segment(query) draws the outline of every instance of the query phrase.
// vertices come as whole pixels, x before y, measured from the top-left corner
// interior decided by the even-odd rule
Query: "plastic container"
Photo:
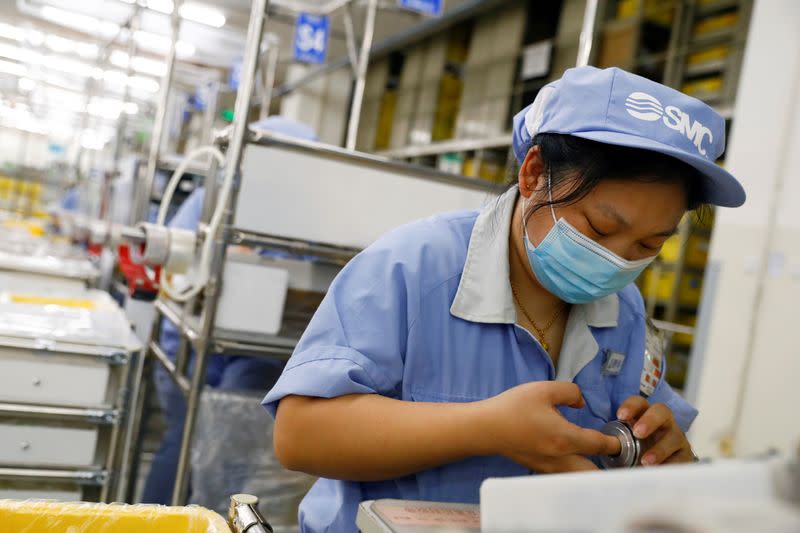
[[[53,533],[231,533],[225,521],[220,515],[199,506],[171,507],[152,505],[100,504],[90,503],[64,503],[33,501],[0,500],[0,525],[3,533],[45,532]]]
[[[643,273],[642,294],[646,300],[655,290],[656,301],[660,303],[666,303],[670,298],[674,289],[676,274],[674,271],[666,271],[661,273],[660,276],[656,276],[652,269],[648,269]],[[681,283],[678,292],[678,303],[683,306],[698,306],[701,294],[702,276],[692,273],[684,272],[681,278]]]
[[[689,236],[686,243],[686,250],[684,260],[686,265],[693,267],[700,268],[705,267],[707,261],[709,246],[709,238],[703,235],[698,235],[694,234]],[[668,239],[664,244],[659,255],[660,259],[665,263],[674,263],[678,261],[680,253],[680,237],[676,235]]]

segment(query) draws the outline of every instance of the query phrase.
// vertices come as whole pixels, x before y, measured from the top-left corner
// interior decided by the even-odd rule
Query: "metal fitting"
[[[102,221],[96,221],[91,221],[89,228],[89,243],[93,245],[103,245],[107,243],[109,236],[109,225]]]
[[[263,517],[258,510],[258,497],[247,494],[236,494],[231,496],[228,515],[228,522],[233,533],[273,533],[273,529]]]
[[[195,248],[197,237],[194,231],[170,228],[169,231],[169,243],[168,256],[165,265],[166,269],[172,273],[178,274],[182,274],[186,272],[192,264],[195,256]]]
[[[620,441],[621,446],[621,450],[619,454],[612,456],[601,456],[600,461],[604,469],[632,468],[640,465],[642,450],[642,442],[634,436],[632,428],[626,423],[619,420],[608,422],[601,430],[602,433],[615,437]]]
[[[161,265],[166,264],[169,254],[169,241],[170,243],[169,229],[163,226],[146,223],[140,223],[135,227],[145,233],[145,241],[143,249],[141,252],[141,263],[152,266]]]

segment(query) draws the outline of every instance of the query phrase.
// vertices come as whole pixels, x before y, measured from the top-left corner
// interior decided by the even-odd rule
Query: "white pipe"
[[[198,262],[198,271],[194,280],[190,280],[189,288],[179,291],[172,285],[168,273],[164,270],[161,282],[161,287],[170,298],[178,302],[185,302],[197,295],[205,286],[208,280],[212,249],[213,237],[216,233],[222,218],[232,186],[232,180],[226,180],[222,185],[222,192],[213,214]],[[217,161],[220,167],[225,164],[225,157],[221,152],[212,146],[205,146],[197,149],[188,154],[174,172],[162,198],[156,224],[161,225],[165,224],[167,212],[173,195],[183,175],[194,160],[206,154],[211,154]]]

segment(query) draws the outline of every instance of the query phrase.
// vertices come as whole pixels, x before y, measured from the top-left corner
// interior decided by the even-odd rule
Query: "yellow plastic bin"
[[[24,533],[36,531],[57,533],[231,533],[222,516],[199,506],[173,507],[153,505],[98,504],[94,503],[66,503],[31,501],[0,500],[0,532],[5,533]]]

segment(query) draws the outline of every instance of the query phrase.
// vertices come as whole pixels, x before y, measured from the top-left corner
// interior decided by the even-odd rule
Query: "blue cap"
[[[533,103],[517,114],[513,121],[513,147],[517,160],[521,163],[525,158],[532,139],[538,133],[557,133],[570,135],[609,144],[654,151],[673,157],[695,168],[704,177],[702,202],[727,207],[738,207],[744,203],[746,195],[742,185],[728,172],[715,163],[725,148],[725,121],[716,111],[701,101],[658,83],[616,68],[602,69],[587,66],[567,70],[561,79],[548,84],[539,93]]]

